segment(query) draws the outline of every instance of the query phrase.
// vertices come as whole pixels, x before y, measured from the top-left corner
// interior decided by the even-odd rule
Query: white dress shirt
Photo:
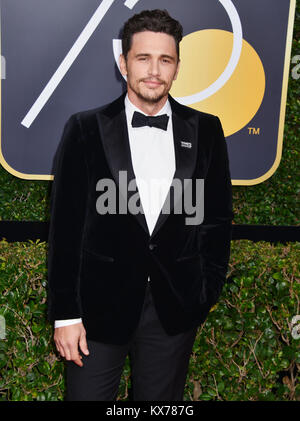
[[[130,101],[127,94],[125,98],[125,107],[132,163],[136,181],[136,185],[138,190],[149,232],[149,235],[151,235],[168,192],[175,172],[175,156],[173,136],[172,117],[172,111],[168,99],[163,107],[155,116],[165,114],[169,115],[167,130],[147,126],[143,127],[133,128],[131,124],[134,110],[145,114]],[[83,320],[79,317],[78,319],[60,320],[55,320],[55,328],[79,323]]]

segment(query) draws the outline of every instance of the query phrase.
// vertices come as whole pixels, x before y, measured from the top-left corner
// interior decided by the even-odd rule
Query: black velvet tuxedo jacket
[[[172,199],[169,214],[161,211],[153,233],[149,234],[144,214],[120,213],[118,209],[119,201],[129,199],[136,191],[126,191],[119,184],[119,171],[127,171],[128,184],[135,177],[131,159],[124,101],[125,93],[115,101],[105,106],[72,115],[65,126],[55,159],[54,179],[52,187],[48,258],[48,316],[50,321],[82,317],[88,339],[114,344],[123,344],[129,341],[138,324],[142,309],[146,286],[150,275],[152,293],[158,315],[166,332],[173,335],[186,331],[204,322],[212,306],[217,302],[225,282],[230,254],[230,246],[233,215],[231,181],[226,143],[219,118],[182,105],[169,96],[172,114],[176,167],[174,178],[182,180],[191,179],[195,190],[195,179],[204,179],[204,221],[197,225],[187,225],[185,219],[190,214],[175,212]],[[114,180],[120,195],[117,199],[116,213],[98,214],[95,202],[101,193],[96,188],[97,181],[106,178]],[[191,142],[191,147],[183,147],[182,142]],[[172,188],[168,191],[172,198]]]

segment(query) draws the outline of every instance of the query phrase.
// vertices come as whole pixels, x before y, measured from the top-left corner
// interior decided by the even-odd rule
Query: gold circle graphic
[[[260,58],[252,46],[247,41],[243,40],[241,56],[238,64],[230,79],[219,91],[207,98],[190,106],[195,109],[216,115],[221,119],[225,136],[227,137],[237,132],[246,126],[256,114],[260,107],[264,96],[266,82],[264,68]],[[189,34],[184,37],[180,45],[181,66],[177,80],[173,84],[170,94],[174,97],[181,97],[194,94],[207,88],[218,79],[225,69],[231,56],[233,41],[233,33],[222,30],[211,29],[197,31]]]

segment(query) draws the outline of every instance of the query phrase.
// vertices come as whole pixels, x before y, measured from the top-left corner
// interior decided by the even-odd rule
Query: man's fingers
[[[81,361],[82,358],[79,353],[77,349],[76,350],[76,345],[72,346],[68,345],[63,346],[61,345],[62,346],[57,346],[57,348],[61,356],[65,358],[66,360],[70,361],[74,361],[77,365],[82,366],[83,366],[83,363]]]
[[[65,355],[64,355],[66,359],[67,360],[69,360],[67,361],[71,360],[71,354],[70,350],[66,345],[63,349],[63,351]]]
[[[54,340],[58,351],[62,357],[69,361],[72,361],[81,367],[83,366],[82,357],[79,352],[79,344],[82,351],[85,355],[89,354],[87,347],[86,338],[85,339],[86,333],[82,323],[70,325],[55,328]]]
[[[65,357],[65,355],[64,350],[62,346],[58,340],[55,340],[55,342],[56,348],[59,354],[63,357]]]
[[[83,366],[83,364],[81,360],[81,357],[79,355],[78,353],[78,358],[74,359],[71,360],[76,364],[81,367]]]
[[[62,357],[65,357],[65,355],[64,351],[62,347],[58,345],[56,345],[57,350]]]
[[[82,367],[83,365],[82,361],[81,360],[82,358],[79,353],[77,347],[70,350],[71,360],[79,366]]]
[[[83,333],[80,338],[79,345],[81,350],[85,355],[89,355],[89,351],[87,345],[86,337],[85,333]]]

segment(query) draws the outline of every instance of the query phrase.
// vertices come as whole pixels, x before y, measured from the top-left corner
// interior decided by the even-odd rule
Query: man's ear
[[[176,80],[179,72],[180,66],[180,64],[181,62],[179,58],[178,62],[177,67],[173,80]]]
[[[125,57],[122,53],[119,58],[119,62],[121,74],[124,76],[128,75],[127,74],[127,67]]]

